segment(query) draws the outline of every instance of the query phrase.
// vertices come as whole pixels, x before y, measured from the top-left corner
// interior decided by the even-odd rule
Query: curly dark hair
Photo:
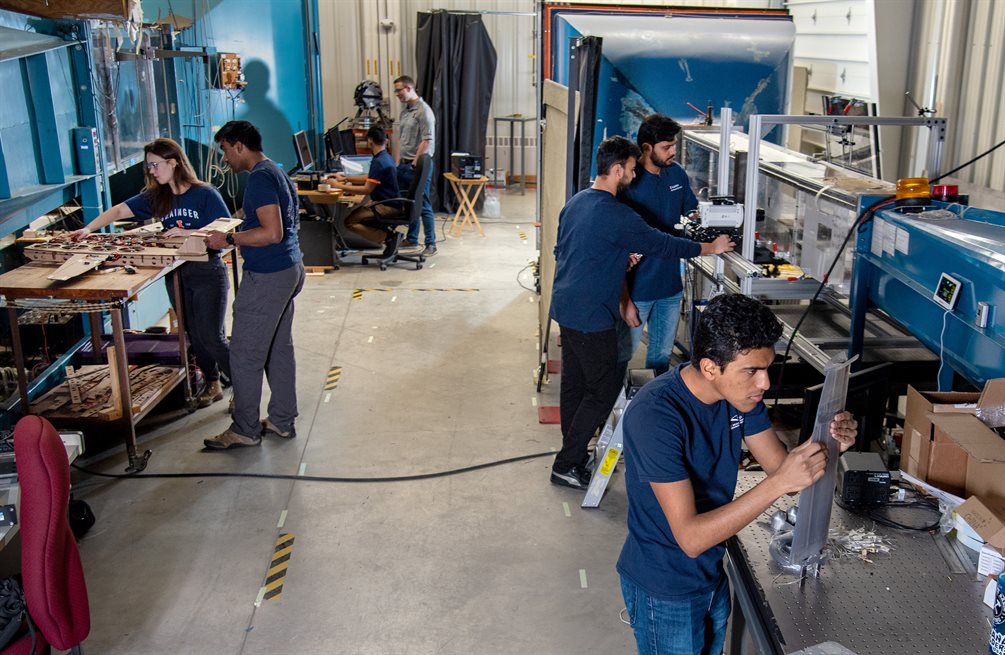
[[[702,359],[710,359],[723,369],[741,353],[756,349],[774,346],[782,334],[782,326],[769,308],[758,300],[739,294],[722,294],[712,299],[702,312],[694,331],[691,359],[692,366],[698,367]]]
[[[644,145],[654,146],[658,143],[665,141],[675,141],[681,130],[681,125],[671,118],[658,114],[653,114],[646,117],[640,125],[637,134],[636,142],[640,148]]]

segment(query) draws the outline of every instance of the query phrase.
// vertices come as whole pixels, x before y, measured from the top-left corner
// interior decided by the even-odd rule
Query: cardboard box
[[[984,500],[977,496],[973,496],[957,508],[957,514],[984,539],[986,545],[999,553],[1005,553],[1005,505]]]
[[[997,433],[986,426],[975,416],[967,414],[933,414],[929,415],[934,427],[935,433],[931,448],[928,476],[928,482],[942,489],[958,495],[979,495],[987,502],[1005,504],[1005,441]]]
[[[916,478],[927,481],[932,444],[934,437],[933,427],[928,415],[932,413],[975,413],[980,394],[976,392],[921,392],[910,386],[908,386],[904,435],[902,446],[902,469]]]

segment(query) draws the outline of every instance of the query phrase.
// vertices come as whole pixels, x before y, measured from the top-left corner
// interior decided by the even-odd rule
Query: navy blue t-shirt
[[[370,194],[371,201],[379,201],[395,199],[401,197],[398,184],[396,167],[392,158],[386,149],[373,156],[367,177],[368,181],[372,182],[377,185]]]
[[[648,226],[638,214],[607,191],[589,188],[578,193],[567,203],[560,214],[557,239],[555,248],[556,266],[550,315],[560,326],[584,332],[597,332],[613,329],[620,319],[619,306],[620,290],[626,274],[629,253],[636,252],[652,257],[678,262],[680,258],[699,255],[701,247],[698,243],[670,236]]]
[[[265,246],[241,246],[241,254],[244,260],[244,269],[258,273],[271,273],[287,269],[302,259],[298,238],[299,222],[296,188],[290,179],[272,160],[267,159],[258,163],[251,171],[243,198],[244,219],[239,231],[246,231],[261,226],[257,213],[259,208],[270,205],[278,205],[283,229],[283,239],[278,243]]]
[[[220,218],[229,218],[231,214],[218,190],[213,186],[201,184],[193,184],[185,193],[175,196],[172,208],[165,217],[160,219],[165,230],[178,227],[185,229],[199,229]],[[153,218],[152,193],[145,191],[125,201],[136,220],[141,221]]]
[[[651,174],[640,164],[636,169],[636,177],[628,189],[620,194],[618,198],[630,206],[651,226],[669,234],[680,235],[674,226],[681,221],[681,216],[697,208],[698,202],[691,188],[689,179],[683,168],[675,162],[668,167],[662,168],[658,175]],[[682,292],[682,286],[679,261],[675,260],[643,258],[633,270],[633,274],[630,278],[630,296],[637,301],[652,301],[671,297]]]
[[[732,502],[738,473],[742,438],[763,432],[772,426],[763,402],[749,413],[741,413],[724,400],[707,405],[696,398],[681,378],[682,364],[645,385],[632,400],[623,418],[626,491],[629,503],[628,518],[628,535],[617,564],[618,572],[656,598],[671,599],[712,590],[720,578],[724,546],[720,544],[691,559],[677,544],[665,515],[649,483],[666,483],[691,479],[697,513],[708,512]]]

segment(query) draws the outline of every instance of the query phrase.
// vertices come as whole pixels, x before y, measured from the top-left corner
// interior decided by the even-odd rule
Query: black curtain
[[[441,173],[450,171],[450,153],[463,152],[484,157],[487,127],[497,60],[496,52],[479,14],[434,11],[418,13],[416,54],[417,58],[417,91],[430,106],[436,118],[434,166],[431,199],[434,209],[454,211],[458,205]]]

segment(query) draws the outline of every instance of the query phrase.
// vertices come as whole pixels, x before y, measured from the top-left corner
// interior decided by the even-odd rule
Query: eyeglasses
[[[167,160],[162,161],[155,161],[145,162],[145,166],[148,171],[155,171],[159,166],[163,164],[167,164]]]

